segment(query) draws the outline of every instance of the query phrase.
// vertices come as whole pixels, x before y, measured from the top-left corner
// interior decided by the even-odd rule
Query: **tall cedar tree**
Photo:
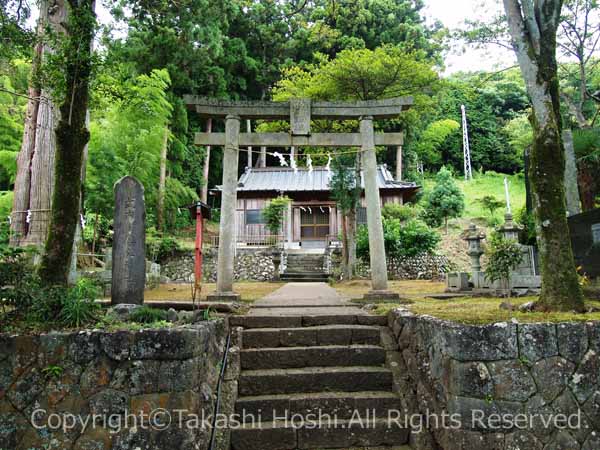
[[[534,135],[529,167],[541,263],[542,289],[538,304],[542,310],[584,311],[583,295],[578,280],[569,235],[566,213],[565,191],[563,181],[565,166],[564,148],[561,136],[561,122],[556,53],[557,31],[561,16],[562,0],[504,0],[504,6],[507,16],[513,45],[533,108],[531,119]]]
[[[94,0],[68,0],[68,20],[65,33],[61,37],[62,48],[60,52],[64,79],[64,88],[58,93],[60,97],[57,102],[60,106],[60,120],[55,132],[56,138],[55,182],[49,231],[44,254],[39,271],[42,278],[47,284],[66,284],[74,245],[74,240],[80,210],[82,186],[81,179],[84,149],[89,139],[89,132],[86,126],[86,117],[88,108],[89,86],[92,64],[92,42],[94,35],[96,20],[94,9]]]

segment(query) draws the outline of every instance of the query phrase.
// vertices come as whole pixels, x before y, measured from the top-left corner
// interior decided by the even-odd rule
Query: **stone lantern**
[[[482,241],[485,237],[484,233],[480,232],[475,224],[471,224],[467,230],[467,234],[464,240],[468,242],[468,249],[467,253],[471,259],[471,268],[473,273],[481,272],[481,267],[480,258],[484,252],[482,246]]]
[[[518,242],[521,229],[518,225],[513,222],[513,217],[511,213],[505,213],[505,222],[498,230],[502,235],[505,239],[514,241]]]

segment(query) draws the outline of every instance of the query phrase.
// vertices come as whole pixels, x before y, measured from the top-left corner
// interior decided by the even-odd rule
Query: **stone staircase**
[[[360,448],[399,449],[409,441],[409,430],[387,421],[389,410],[402,411],[401,400],[393,391],[393,373],[385,367],[387,350],[383,342],[385,333],[389,333],[385,317],[346,314],[315,316],[249,316],[233,318],[232,325],[242,326],[240,363],[241,367],[235,412],[240,415],[249,414],[260,419],[255,424],[249,423],[231,431],[231,450],[347,449]],[[322,418],[319,427],[314,424]]]
[[[287,253],[287,263],[285,271],[281,276],[281,281],[294,282],[327,282],[328,276],[324,269],[324,254],[297,253]]]

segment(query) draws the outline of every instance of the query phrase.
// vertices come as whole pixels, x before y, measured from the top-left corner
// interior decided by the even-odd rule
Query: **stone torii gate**
[[[225,118],[225,133],[195,133],[195,145],[224,146],[222,195],[217,273],[217,291],[208,297],[211,301],[238,300],[240,295],[233,292],[234,261],[236,240],[235,235],[235,214],[237,198],[239,146],[266,147],[361,147],[363,152],[362,163],[363,167],[369,237],[372,290],[366,297],[375,298],[391,298],[399,296],[388,291],[387,267],[385,253],[380,198],[377,183],[377,166],[375,146],[403,146],[403,133],[374,133],[373,119],[395,118],[414,103],[410,96],[376,101],[346,102],[325,102],[306,99],[292,99],[288,102],[224,101],[185,95],[185,103],[203,118]],[[360,133],[310,133],[311,119],[348,120],[360,120]],[[240,121],[249,119],[272,120],[290,120],[290,133],[240,133]]]

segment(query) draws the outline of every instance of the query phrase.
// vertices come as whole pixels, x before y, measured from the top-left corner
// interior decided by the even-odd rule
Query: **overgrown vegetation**
[[[417,219],[412,219],[402,222],[398,219],[390,218],[383,218],[384,242],[387,257],[395,258],[412,257],[422,254],[432,253],[435,249],[440,240],[440,235],[429,227],[423,222]],[[365,261],[369,261],[369,251],[368,230],[366,226],[360,226],[357,235],[357,255]]]
[[[282,196],[271,200],[262,210],[261,213],[265,221],[266,226],[272,235],[276,235],[281,233],[284,220],[284,215],[291,201],[288,197]]]
[[[454,180],[450,171],[443,166],[435,177],[436,183],[433,189],[426,198],[426,203],[423,215],[426,222],[431,226],[438,226],[444,223],[447,234],[448,228],[448,219],[458,217],[463,213],[465,206],[464,195]]]
[[[523,253],[521,247],[517,242],[505,238],[499,233],[493,233],[489,239],[485,249],[485,255],[488,257],[485,272],[486,278],[492,282],[501,281],[508,290],[510,297],[510,287],[511,273],[523,260]]]

